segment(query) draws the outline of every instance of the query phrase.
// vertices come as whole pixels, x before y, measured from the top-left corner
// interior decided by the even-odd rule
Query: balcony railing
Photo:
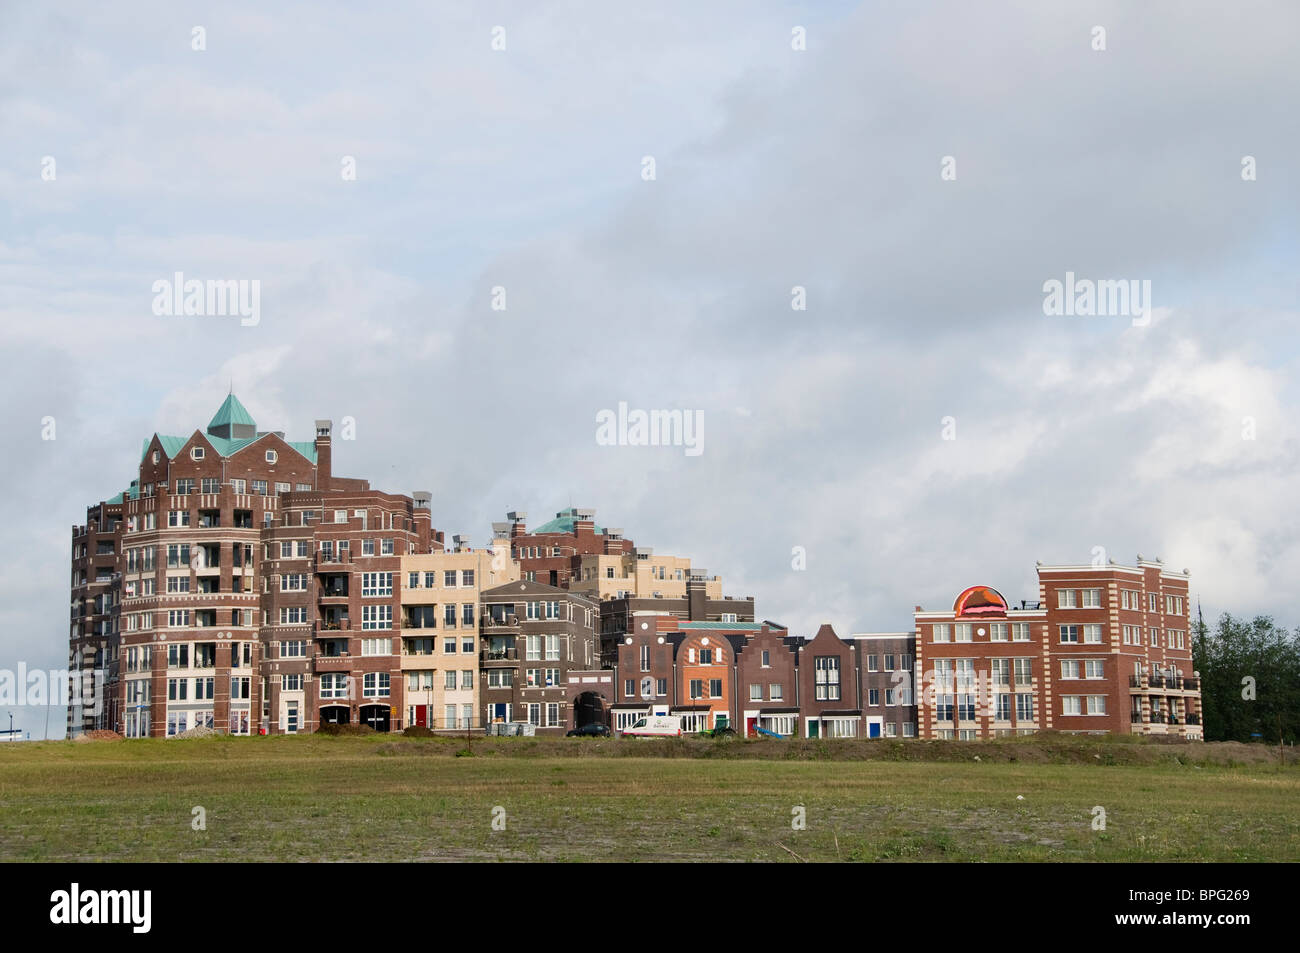
[[[1190,714],[1186,716],[1186,724],[1191,725],[1201,725],[1201,716],[1198,714]]]
[[[483,649],[480,653],[480,660],[485,662],[498,661],[518,661],[518,649],[512,648],[510,649]]]
[[[1146,723],[1141,712],[1131,712],[1131,723],[1136,724]]]
[[[345,618],[337,620],[318,620],[315,626],[316,633],[325,633],[345,631],[351,631],[351,625],[350,619]]]

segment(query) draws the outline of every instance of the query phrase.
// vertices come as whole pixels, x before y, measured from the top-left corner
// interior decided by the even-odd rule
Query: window
[[[704,665],[711,665],[713,660],[712,656],[713,654],[711,649],[700,648],[699,653],[699,664]]]
[[[306,656],[306,640],[280,641],[280,658],[302,658]]]
[[[761,666],[765,668],[770,667],[770,650],[762,650],[761,655]]]
[[[749,701],[761,701],[763,696],[761,684],[749,684]]]
[[[188,495],[194,492],[195,481],[191,478],[178,478],[175,482],[175,495]]]
[[[932,641],[937,643],[951,641],[950,630],[950,624],[935,624],[933,627]]]
[[[232,700],[247,700],[250,698],[251,682],[251,677],[231,677],[231,691],[230,696]]]
[[[556,661],[560,660],[560,655],[559,636],[554,634],[545,636],[546,644],[546,660],[551,661]]]
[[[1087,589],[1081,591],[1082,607],[1087,608],[1097,608],[1101,607],[1101,589]]]
[[[1012,641],[1022,641],[1026,642],[1030,640],[1030,623],[1011,623],[1012,633]]]
[[[656,695],[662,697],[667,695],[667,678],[660,678],[656,680]]]
[[[1078,608],[1078,590],[1068,589],[1058,589],[1058,608]]]
[[[968,623],[960,623],[955,625],[955,641],[960,642],[972,642],[972,625]]]
[[[242,479],[232,479],[229,481],[232,492],[238,495],[243,495],[246,491],[246,480]]]
[[[300,691],[302,688],[302,674],[296,674],[290,675],[286,674],[281,676],[281,687],[282,691]]]
[[[293,624],[305,624],[307,621],[307,608],[304,606],[300,607],[280,607],[280,624],[284,625]]]
[[[455,690],[457,686],[457,675],[455,670],[449,670],[444,671],[444,690]]]
[[[640,648],[640,670],[643,672],[650,672],[650,648],[648,644],[643,644]]]
[[[996,697],[994,719],[998,721],[1009,721],[1011,708],[1010,700],[1011,696],[1007,693],[999,693]]]
[[[274,489],[276,494],[285,493],[289,493],[291,490],[290,484],[285,482],[278,482],[274,484]]]
[[[1078,660],[1062,660],[1061,665],[1062,679],[1079,679],[1080,664]]]
[[[424,574],[424,586],[427,588],[433,588],[436,584],[436,572],[430,571],[426,571]]]
[[[362,540],[362,556],[375,556],[375,540],[368,538]]]
[[[547,703],[546,708],[546,726],[553,727],[559,725],[559,707],[558,703]]]
[[[781,683],[769,683],[769,700],[774,701],[779,701],[783,700],[783,687]]]
[[[475,608],[473,603],[463,603],[462,610],[461,621],[463,625],[468,626],[474,625],[475,619]]]
[[[274,450],[267,450],[265,453],[265,459],[267,463],[274,464],[277,462],[278,456],[277,452]]]
[[[1008,623],[990,623],[990,639],[994,642],[1004,642],[1008,641]]]
[[[392,605],[387,605],[362,606],[362,630],[383,630],[392,628]]]
[[[408,572],[408,588],[412,589],[419,588],[419,584],[420,574],[417,572]]]
[[[168,625],[171,627],[186,627],[190,625],[190,610],[168,610]]]
[[[461,675],[460,688],[464,690],[473,689],[473,678],[474,674],[473,670],[462,670]]]
[[[723,698],[722,679],[710,679],[710,697],[714,699]]]
[[[1151,612],[1158,612],[1158,594],[1154,593],[1148,593],[1148,610]]]
[[[1083,626],[1084,643],[1098,644],[1102,642],[1103,626],[1100,624],[1087,624]]]
[[[1087,695],[1088,715],[1106,715],[1106,697],[1102,695]]]
[[[1032,680],[1032,658],[1016,658],[1014,661],[1014,676],[1017,685],[1029,685]]]
[[[363,572],[362,577],[362,597],[383,597],[392,595],[392,572]]]
[[[293,541],[289,540],[280,541],[280,558],[293,558]]]
[[[267,494],[267,480],[256,479],[252,481],[252,489],[253,495],[266,496]]]
[[[202,447],[193,447],[190,452],[191,459],[196,461],[204,459],[205,455],[205,449]]]
[[[703,679],[691,679],[689,685],[690,699],[701,699],[703,696]]]
[[[282,574],[280,577],[280,592],[306,592],[308,576],[304,574]]]
[[[444,586],[453,588],[456,587],[457,574],[455,570],[444,570]]]
[[[362,656],[386,656],[392,654],[392,638],[369,638],[367,639],[362,639]]]
[[[1080,626],[1076,625],[1059,625],[1060,643],[1078,643],[1080,634]]]
[[[840,659],[836,656],[815,657],[815,700],[840,700]]]
[[[320,698],[325,699],[342,699],[347,697],[346,675],[342,673],[325,673],[320,675]]]
[[[462,587],[473,587],[475,583],[475,570],[462,570],[461,575],[461,583]]]
[[[180,701],[187,700],[188,684],[189,679],[168,679],[168,701]]]
[[[1034,696],[1029,693],[1016,693],[1016,715],[1017,721],[1033,721],[1035,717],[1034,712]]]
[[[1010,670],[1011,660],[1004,658],[996,658],[991,660],[991,682],[995,685],[1010,685]]]
[[[394,540],[391,538],[386,538],[381,540],[381,555],[394,555]]]
[[[868,691],[868,705],[874,707],[879,705],[879,688],[870,688]]]
[[[190,510],[171,510],[168,514],[168,524],[169,528],[185,527],[190,526]]]
[[[368,698],[389,696],[390,692],[390,683],[391,677],[389,673],[381,672],[377,673],[365,673],[363,683],[363,696]]]
[[[453,729],[458,727],[458,710],[456,705],[446,705],[444,711],[444,720],[446,728]]]

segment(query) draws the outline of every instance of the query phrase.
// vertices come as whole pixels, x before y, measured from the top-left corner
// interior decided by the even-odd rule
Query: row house
[[[485,721],[480,702],[484,687],[480,643],[483,592],[520,578],[520,565],[499,548],[474,550],[461,536],[455,536],[453,550],[440,553],[407,555],[401,559],[401,671],[405,681],[406,725],[453,731],[481,728]]]
[[[528,723],[540,734],[562,734],[569,729],[594,722],[605,723],[607,706],[612,699],[612,672],[600,669],[596,630],[599,608],[594,601],[578,593],[534,581],[519,579],[486,589],[482,594],[480,635],[481,697],[483,724]]]
[[[1159,560],[1139,559],[1137,565],[1038,566],[1039,599],[1014,606],[989,586],[972,586],[959,594],[950,611],[915,610],[919,732],[921,737],[969,740],[1055,730],[1076,733],[1128,733],[1171,734],[1191,740],[1202,738],[1199,674],[1193,671],[1189,633],[1188,573],[1168,571]]]
[[[908,737],[916,735],[910,634],[864,635],[843,640],[826,624],[810,639],[797,638],[776,623],[687,621],[672,616],[646,612],[637,614],[616,647],[616,696],[611,709],[613,727],[620,730],[651,711],[664,708],[683,719],[684,732],[730,726],[745,737],[773,735],[815,738]]]

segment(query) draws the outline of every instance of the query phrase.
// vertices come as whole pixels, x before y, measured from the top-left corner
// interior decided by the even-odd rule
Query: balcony
[[[1142,713],[1139,711],[1135,711],[1131,713],[1130,720],[1132,724],[1141,724],[1145,723]]]
[[[1201,716],[1198,714],[1188,714],[1186,717],[1186,725],[1201,725]]]
[[[322,619],[317,621],[314,628],[316,638],[329,637],[333,633],[351,631],[351,620],[345,617],[337,619]]]
[[[319,597],[321,600],[332,599],[347,599],[349,596],[349,591],[345,580],[344,582],[324,585],[320,586]]]
[[[483,649],[480,653],[480,661],[487,664],[494,663],[516,663],[518,660],[518,649],[514,648],[509,648],[505,649]]]
[[[1190,677],[1188,678],[1184,678],[1182,682],[1182,688],[1187,691],[1191,691],[1200,692],[1200,678]]]
[[[314,562],[319,571],[327,571],[331,568],[352,562],[350,549],[336,551],[321,550],[316,553]]]

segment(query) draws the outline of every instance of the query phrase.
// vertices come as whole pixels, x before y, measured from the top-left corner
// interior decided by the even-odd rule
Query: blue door
[[[873,722],[869,724],[869,738],[877,738],[881,736],[880,724]]]

